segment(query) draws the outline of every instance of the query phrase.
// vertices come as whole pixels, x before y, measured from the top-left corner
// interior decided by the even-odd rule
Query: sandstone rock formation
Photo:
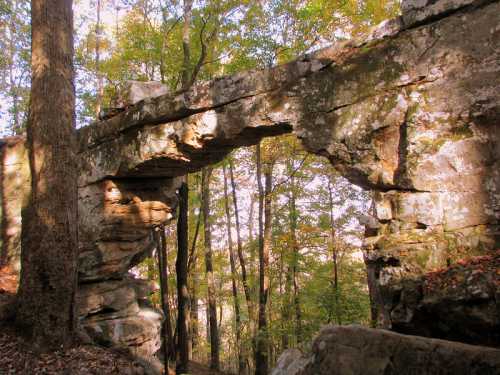
[[[26,197],[30,189],[30,173],[27,155],[27,151],[24,145],[24,139],[21,137],[10,137],[12,138],[0,140],[0,186],[1,192],[0,197],[1,203],[1,225],[0,270],[8,265],[10,269],[19,272],[20,268],[21,228],[21,210],[26,201]]]
[[[113,104],[118,108],[126,108],[134,105],[143,100],[167,94],[170,92],[167,85],[157,82],[151,81],[147,82],[128,80],[123,83],[118,93],[117,92],[118,97]]]
[[[114,345],[130,345],[137,354],[147,358],[157,349],[160,315],[139,303],[134,283],[129,281],[127,271],[150,254],[154,247],[151,237],[152,228],[172,218],[176,204],[177,177],[220,160],[235,147],[254,144],[262,137],[294,132],[309,151],[327,157],[347,179],[375,192],[374,221],[367,230],[366,249],[370,289],[377,321],[384,327],[425,334],[417,319],[408,319],[420,302],[413,305],[403,295],[403,285],[418,280],[431,271],[454,264],[458,259],[474,255],[492,255],[500,243],[500,92],[500,48],[499,1],[461,0],[403,1],[403,16],[384,23],[362,38],[340,43],[276,68],[247,72],[202,83],[185,92],[144,99],[118,115],[79,130],[79,221],[80,255],[79,274],[85,306],[81,308],[83,325],[98,340]],[[438,326],[442,320],[459,319],[464,312],[451,308],[452,304],[440,304],[440,313],[432,316]],[[3,231],[14,227],[22,204],[18,204],[12,212],[4,211]],[[440,337],[451,338],[442,329]],[[116,292],[120,299],[110,296]],[[3,171],[7,171],[4,157]]]
[[[442,340],[403,335],[383,330],[370,329],[358,326],[327,326],[320,331],[313,344],[312,353],[291,358],[287,351],[278,363],[285,367],[277,367],[271,375],[385,375],[392,374],[403,375],[426,374],[459,375],[496,375],[500,373],[500,350],[485,347],[468,345]]]

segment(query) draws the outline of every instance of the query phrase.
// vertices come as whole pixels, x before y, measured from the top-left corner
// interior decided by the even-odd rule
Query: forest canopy
[[[196,79],[205,80],[250,69],[270,66],[289,61],[307,52],[353,36],[399,12],[398,0],[281,0],[259,1],[237,0],[202,0],[193,2],[190,26],[190,70],[199,69]],[[74,0],[75,63],[77,99],[77,126],[81,127],[95,120],[98,107],[110,107],[118,87],[127,80],[162,81],[173,91],[180,89],[184,61],[182,41],[183,21],[183,3],[178,0]],[[26,125],[30,83],[30,0],[0,0],[0,47],[4,52],[0,58],[0,124],[3,135],[22,133]]]

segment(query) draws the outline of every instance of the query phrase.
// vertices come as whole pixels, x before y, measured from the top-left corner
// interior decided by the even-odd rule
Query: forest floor
[[[40,355],[35,354],[13,328],[4,324],[0,324],[0,375],[92,375],[142,375],[146,374],[142,366],[126,355],[110,349],[89,345],[80,345],[68,350],[62,350]],[[214,372],[204,365],[191,361],[189,374],[196,375],[228,375],[221,372]],[[175,375],[175,371],[169,369],[169,375]]]
[[[194,375],[229,375],[229,374],[221,372],[211,370],[210,368],[206,366],[196,362],[190,362],[189,365],[189,374]],[[175,372],[172,371],[169,375],[175,375]]]
[[[8,308],[17,290],[18,282],[17,274],[4,266],[0,271],[0,375],[36,375],[40,374],[49,375],[55,374],[68,375],[141,375],[146,373],[141,365],[125,354],[106,348],[90,345],[80,345],[73,348],[40,355],[35,354],[11,325],[1,320],[9,318],[12,312]],[[212,371],[208,367],[196,362],[190,362],[190,375],[228,375],[221,372]],[[169,369],[169,375],[175,375],[175,371]]]
[[[20,336],[10,326],[0,325],[0,375],[36,375],[40,374],[49,375],[55,374],[68,375],[100,375],[104,374],[137,375],[144,374],[144,370],[140,365],[121,353],[95,346],[87,345],[82,345],[66,350],[62,350],[40,355],[33,353]]]

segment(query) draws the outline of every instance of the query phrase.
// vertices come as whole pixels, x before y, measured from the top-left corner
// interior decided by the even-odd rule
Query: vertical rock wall
[[[160,349],[160,338],[159,334],[163,318],[160,312],[150,307],[147,298],[157,288],[154,283],[134,278],[128,271],[147,257],[151,256],[155,246],[151,234],[154,227],[164,223],[171,219],[176,205],[177,180],[170,178],[148,178],[139,180],[133,179],[108,179],[79,188],[79,244],[80,242],[78,307],[82,327],[91,338],[102,344],[128,348],[135,356],[152,362],[154,354]]]

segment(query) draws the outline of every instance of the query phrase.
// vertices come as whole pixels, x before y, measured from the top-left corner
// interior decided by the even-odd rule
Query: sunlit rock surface
[[[0,270],[8,265],[10,269],[19,272],[20,268],[21,226],[21,210],[26,201],[26,197],[30,190],[30,174],[27,151],[24,145],[24,138],[20,137],[11,137],[11,138],[0,140],[0,189],[2,230],[1,235],[0,262]]]
[[[371,329],[358,326],[328,326],[322,329],[314,341],[311,353],[293,358],[279,358],[278,364],[289,364],[283,368],[277,367],[271,375],[383,375],[392,374],[403,375],[426,374],[459,375],[495,375],[499,373],[500,363],[500,351],[492,348],[462,344],[449,341],[412,336],[408,336],[384,330]],[[285,352],[285,357],[291,353]],[[289,373],[288,368],[293,369]]]
[[[154,246],[151,236],[151,229],[170,220],[173,216],[173,211],[176,207],[176,190],[178,186],[178,179],[166,178],[149,178],[145,179],[106,179],[94,184],[90,184],[79,188],[79,240],[80,246],[79,275],[80,281],[93,281],[119,277],[125,274],[131,268],[136,265],[152,252]]]

